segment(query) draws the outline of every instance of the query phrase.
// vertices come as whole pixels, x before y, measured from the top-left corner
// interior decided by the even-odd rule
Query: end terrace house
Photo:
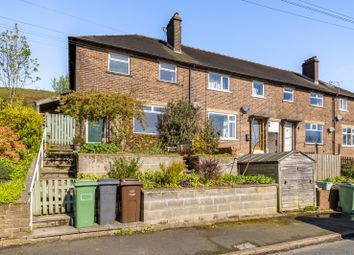
[[[134,132],[138,135],[159,135],[156,126],[158,115],[163,114],[164,108],[169,101],[185,98],[200,108],[205,118],[209,118],[220,134],[220,147],[234,148],[238,154],[274,152],[297,150],[308,153],[354,155],[354,93],[328,84],[319,79],[319,60],[315,57],[305,60],[302,65],[302,73],[284,70],[188,46],[182,45],[182,17],[176,12],[170,20],[166,28],[167,41],[138,35],[86,36],[77,36],[69,37],[69,64],[70,86],[72,90],[120,91],[130,93],[145,104],[144,108],[149,124],[145,129],[134,121]],[[91,136],[87,134],[98,129],[104,130],[104,122],[99,122],[92,131],[91,125],[86,125],[87,142],[104,142],[104,132]]]

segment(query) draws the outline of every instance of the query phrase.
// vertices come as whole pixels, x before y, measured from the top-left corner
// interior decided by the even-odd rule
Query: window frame
[[[151,107],[151,110],[147,110],[143,109],[144,113],[152,113],[161,115],[165,113],[160,111],[154,111],[155,107],[157,107],[165,109],[167,107],[160,105],[154,105],[148,104],[150,105],[143,105],[143,107]],[[156,136],[160,135],[159,133],[143,132],[145,131],[139,132],[140,131],[135,131],[135,123],[136,119],[134,116],[133,121],[133,133],[135,134],[152,135],[156,135]]]
[[[222,92],[226,92],[231,93],[231,87],[230,76],[221,74],[219,73],[212,72],[208,72],[208,89],[211,90]],[[210,79],[210,75],[216,75],[220,76],[221,85],[222,89],[218,89],[218,88],[211,87]],[[228,89],[223,89],[224,85],[224,78],[227,78],[228,82]]]
[[[349,148],[350,148],[354,147],[354,127],[342,127],[342,147]],[[343,140],[344,136],[344,135],[348,136],[348,132],[347,131],[349,128],[351,131],[350,135],[351,137],[351,145],[348,145],[347,142],[347,136],[345,140],[346,142],[346,144],[343,143],[344,139]],[[346,130],[346,133],[344,133],[344,130]]]
[[[339,98],[339,110],[343,112],[347,112],[348,110],[348,100],[345,98]],[[345,108],[342,108],[342,102],[345,102]]]
[[[305,125],[305,144],[310,145],[324,145],[324,124],[322,123],[314,123],[306,122]],[[321,132],[321,143],[316,143],[308,142],[306,139],[307,135],[306,134],[307,131],[316,131]],[[318,125],[321,125],[322,127],[322,131],[318,130]],[[316,129],[312,129],[312,125],[316,125]],[[307,129],[306,126],[308,124],[310,125],[310,129]]]
[[[265,86],[264,82],[262,82],[254,80],[253,82],[252,80],[252,97],[261,98],[265,98]],[[261,95],[255,94],[255,92],[254,85],[256,84],[261,84],[263,88],[263,95]]]
[[[125,54],[114,52],[108,52],[108,72],[113,73],[126,75],[130,75],[130,56]],[[110,64],[111,60],[117,62],[128,64],[128,71],[127,73],[111,70],[110,69]],[[123,56],[128,58],[128,60],[126,61],[112,58],[112,56],[113,54]]]
[[[288,87],[284,87],[283,90],[283,101],[286,102],[293,103],[295,99],[294,98],[295,94],[294,92],[296,91],[292,88]],[[288,100],[284,99],[285,92],[286,93],[291,94],[292,95],[292,99],[290,100]],[[291,90],[291,92],[287,91],[287,93],[286,90]]]
[[[228,136],[226,137],[219,136],[219,140],[226,141],[233,141],[237,140],[237,116],[236,114],[232,114],[219,112],[214,112],[210,111],[212,112],[208,112],[208,120],[211,120],[210,117],[211,114],[218,115],[227,116],[227,123],[228,121],[227,128],[227,132]],[[235,132],[234,137],[231,137],[229,136],[230,132],[230,123],[234,123],[235,125]],[[234,117],[235,119],[234,121],[230,121],[230,117]]]
[[[310,92],[310,105],[314,107],[316,107],[323,108],[324,106],[324,98],[323,94],[318,93],[314,92]],[[311,100],[313,97],[314,95],[316,99],[321,99],[321,103],[322,101],[321,105],[313,104],[312,104]]]
[[[177,83],[177,65],[175,64],[164,62],[159,62],[159,81],[171,83]],[[161,67],[161,64],[173,65],[175,68],[174,74],[175,78],[175,81],[167,80],[162,79],[161,76],[161,70],[168,71],[168,72],[172,72],[172,71],[163,67]]]

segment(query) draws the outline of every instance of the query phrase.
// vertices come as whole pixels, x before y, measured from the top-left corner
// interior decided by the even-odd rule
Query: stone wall
[[[20,238],[27,235],[29,230],[29,219],[30,211],[29,204],[24,203],[22,204],[16,204],[0,205],[0,239],[5,239]]]
[[[144,155],[120,154],[84,154],[80,153],[78,157],[78,170],[77,168],[78,173],[82,173],[100,175],[107,174],[114,166],[114,161],[119,158],[123,157],[128,159],[135,158],[139,156],[142,164],[140,169],[141,171],[152,170],[158,170],[160,163],[168,164],[175,161],[178,162],[183,162],[183,157],[178,155]]]
[[[144,222],[154,224],[187,224],[223,221],[254,217],[265,217],[273,215],[277,213],[277,185],[240,185],[232,187],[196,188],[180,189],[171,189],[145,190],[143,193],[143,218]]]

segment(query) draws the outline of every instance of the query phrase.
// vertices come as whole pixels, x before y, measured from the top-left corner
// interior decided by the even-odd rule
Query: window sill
[[[107,74],[118,75],[129,77],[133,77],[132,76],[129,72],[128,74],[116,72],[110,71],[106,71]]]
[[[138,132],[135,132],[134,130],[133,134],[142,135],[148,135],[159,136],[159,134],[153,133]]]
[[[353,148],[354,150],[354,145],[342,145],[343,148]]]
[[[252,94],[252,97],[262,99],[266,99],[266,97],[264,96],[256,95]]]
[[[310,104],[311,107],[320,108],[324,108],[322,104],[322,106],[316,105],[314,105]]]
[[[284,103],[294,103],[294,100],[292,101],[287,100],[283,100]]]
[[[176,82],[161,80],[162,79],[157,79],[158,82],[166,83],[174,85],[180,85],[176,80]]]
[[[340,109],[338,110],[341,112],[348,112],[348,110]]]
[[[219,138],[220,141],[236,141],[239,139],[235,138]]]
[[[232,94],[232,91],[228,90],[217,89],[211,88],[208,87],[207,89],[211,91],[221,92],[228,93]]]
[[[305,142],[305,145],[311,145],[316,146],[316,145],[320,146],[324,146],[324,144],[322,143],[309,143]]]

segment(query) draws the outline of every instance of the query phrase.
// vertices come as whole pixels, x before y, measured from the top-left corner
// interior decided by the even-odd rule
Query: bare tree
[[[15,24],[14,29],[6,30],[0,34],[0,85],[8,89],[8,96],[11,103],[14,101],[16,94],[16,90],[24,86],[28,82],[32,83],[38,81],[40,77],[33,75],[38,72],[38,67],[39,65],[36,58],[31,58],[31,51],[28,43],[26,37],[21,35],[17,24]]]

